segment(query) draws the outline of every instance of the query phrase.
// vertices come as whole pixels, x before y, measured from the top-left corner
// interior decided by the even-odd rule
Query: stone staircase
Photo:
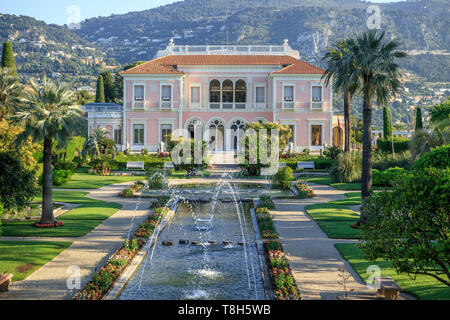
[[[215,151],[211,153],[210,169],[209,167],[208,171],[213,175],[220,175],[225,172],[230,173],[239,171],[237,160],[235,157],[236,153],[235,151]]]

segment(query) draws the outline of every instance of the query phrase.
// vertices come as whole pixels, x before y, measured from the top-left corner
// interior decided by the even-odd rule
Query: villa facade
[[[321,79],[324,70],[299,59],[299,52],[291,49],[286,40],[282,46],[177,46],[171,41],[165,50],[159,51],[155,59],[121,72],[124,79],[124,99],[120,121],[115,117],[100,123],[90,120],[90,129],[103,126],[109,131],[121,148],[136,152],[145,149],[151,152],[159,149],[162,142],[167,142],[167,135],[172,134],[192,137],[200,131],[205,141],[213,144],[215,150],[231,151],[236,150],[241,130],[246,123],[255,121],[266,122],[276,122],[290,126],[293,133],[291,146],[298,152],[308,147],[311,151],[318,151],[325,145],[337,144],[341,145],[343,121],[333,116],[332,91]]]

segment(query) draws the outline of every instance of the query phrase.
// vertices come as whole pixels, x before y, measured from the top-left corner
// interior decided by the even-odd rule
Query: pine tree
[[[3,44],[3,48],[1,62],[1,67],[4,67],[12,69],[14,75],[17,75],[17,70],[16,68],[14,56],[12,44],[10,42],[6,42]]]
[[[100,75],[98,78],[96,92],[96,97],[95,102],[98,103],[104,103],[105,101],[104,86],[103,81],[103,77]]]
[[[421,108],[417,106],[416,111],[415,131],[421,130],[423,128],[423,124],[422,117]]]
[[[383,110],[383,138],[386,139],[390,138],[392,133],[391,132],[390,119],[387,107],[384,107]]]

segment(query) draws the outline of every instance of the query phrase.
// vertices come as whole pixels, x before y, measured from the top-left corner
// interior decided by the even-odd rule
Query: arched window
[[[188,132],[188,138],[194,139],[196,136],[198,140],[203,138],[203,124],[201,120],[199,119],[191,119],[187,124],[186,128]]]
[[[228,79],[222,82],[222,95],[223,109],[231,109],[233,108],[234,88],[233,82]]]
[[[210,82],[210,90],[209,88],[210,94],[210,108],[213,109],[220,109],[221,95],[221,85],[219,81],[215,79]]]
[[[214,119],[210,121],[208,131],[209,129],[209,143],[212,147],[214,151],[221,150],[223,150],[224,146],[224,138],[225,124],[222,120],[218,119]]]
[[[246,84],[244,80],[238,80],[237,82],[236,80],[235,91],[235,105],[236,109],[245,109],[246,105]]]
[[[232,123],[230,127],[231,131],[232,139],[232,146],[234,150],[238,150],[239,140],[243,137],[244,131],[244,129],[246,122],[245,120],[237,119],[232,122]]]

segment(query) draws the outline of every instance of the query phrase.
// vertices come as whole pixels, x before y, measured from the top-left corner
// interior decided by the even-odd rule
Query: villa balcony
[[[226,102],[224,103],[209,103],[209,109],[218,110],[244,110],[247,108],[247,104],[245,103],[241,103],[235,102],[237,103],[229,102],[231,103]]]

